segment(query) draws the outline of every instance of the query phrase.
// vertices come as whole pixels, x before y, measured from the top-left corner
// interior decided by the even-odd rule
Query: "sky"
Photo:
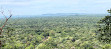
[[[63,13],[79,13],[94,14],[106,14],[108,9],[110,9],[111,7],[111,0],[0,0],[0,5],[2,8],[6,13],[6,15],[8,11],[6,10],[11,10],[13,15],[35,15],[48,14]]]

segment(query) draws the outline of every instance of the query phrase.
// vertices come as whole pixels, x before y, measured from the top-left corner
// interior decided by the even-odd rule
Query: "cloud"
[[[67,4],[65,3],[70,4],[84,4],[82,3],[87,4],[100,3],[111,3],[111,1],[109,0],[0,0],[0,5],[22,5],[20,6],[27,5],[35,4],[44,3],[48,3],[46,2],[51,3],[60,3],[58,4],[62,3]]]
[[[20,6],[26,5],[37,4],[41,3],[39,4],[44,3],[42,4],[47,3],[57,3],[61,4],[59,3],[68,4],[72,4],[70,3],[75,4],[77,4],[79,0],[0,0],[0,5],[22,5]]]
[[[106,4],[111,3],[111,0],[97,0],[96,3],[108,3]]]
[[[34,2],[36,2],[36,0],[0,0],[0,5],[22,5],[20,6],[24,5],[28,5]]]
[[[30,3],[27,2],[23,3],[25,2],[0,2],[0,5],[28,5]]]
[[[22,14],[20,15],[25,14],[38,14],[47,13],[51,13],[54,12],[52,13],[56,12],[54,13],[67,12],[87,12],[87,13],[91,12],[89,13],[93,12],[94,13],[96,11],[100,11],[100,13],[104,12],[107,8],[110,8],[111,1],[109,0],[0,0],[0,6],[2,6],[7,9],[13,9],[14,12],[15,10],[14,14]]]

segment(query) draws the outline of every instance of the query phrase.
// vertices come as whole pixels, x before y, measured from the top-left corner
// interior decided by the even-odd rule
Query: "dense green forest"
[[[77,15],[75,16],[53,16],[41,17],[43,16],[39,17],[32,17],[16,18],[11,18],[8,22],[5,28],[4,29],[2,35],[4,36],[1,39],[3,44],[1,48],[2,49],[111,49],[111,43],[101,42],[103,41],[98,40],[98,35],[99,31],[98,30],[100,29],[100,25],[97,22],[103,18],[104,18],[104,15]],[[3,21],[0,21],[1,24],[0,25],[2,25]]]

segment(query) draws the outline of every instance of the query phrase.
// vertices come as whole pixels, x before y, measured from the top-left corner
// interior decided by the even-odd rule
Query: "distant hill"
[[[48,14],[36,15],[13,15],[12,18],[24,18],[28,17],[26,18],[35,17],[42,17],[46,16],[44,17],[51,16],[106,16],[108,14],[92,14],[80,13],[57,13],[55,14]],[[0,18],[4,18],[6,17],[2,16]]]
[[[78,15],[85,15],[82,13],[57,13],[55,14],[43,14],[40,16],[72,16],[75,15],[73,16]]]

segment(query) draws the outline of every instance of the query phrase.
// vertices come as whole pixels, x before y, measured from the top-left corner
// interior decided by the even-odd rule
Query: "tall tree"
[[[10,16],[8,17],[5,15],[3,10],[0,11],[3,16],[5,17],[5,21],[3,25],[1,26],[0,27],[0,39],[2,37],[3,28],[4,28],[6,24],[10,17],[11,19],[12,15],[10,10],[9,12]],[[0,47],[2,47],[2,41],[0,40]]]
[[[98,34],[98,38],[99,40],[105,42],[109,42],[107,43],[111,42],[111,10],[110,8],[109,10],[107,10],[109,14],[110,12],[110,15],[106,16],[104,16],[106,17],[102,19],[98,22],[101,27],[99,28],[101,29],[97,30],[101,32]]]

